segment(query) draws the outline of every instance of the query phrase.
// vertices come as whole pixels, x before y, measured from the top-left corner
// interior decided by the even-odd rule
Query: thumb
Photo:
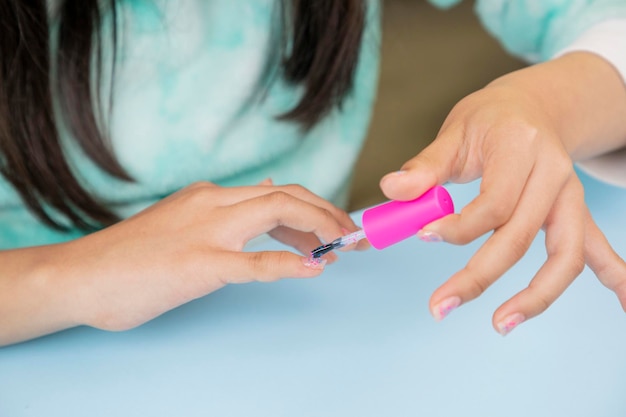
[[[585,239],[584,254],[586,264],[590,267],[601,282],[604,285],[616,294],[624,310],[626,311],[626,262],[615,252],[602,232],[598,227],[587,209],[585,229]]]
[[[420,196],[429,189],[436,185],[445,183],[452,177],[452,173],[456,171],[458,148],[456,141],[448,140],[440,136],[416,156],[405,163],[399,171],[385,175],[380,182],[381,191],[389,198],[395,200],[405,201],[414,199]]]
[[[212,264],[222,270],[220,280],[226,284],[238,284],[256,281],[261,282],[272,282],[284,278],[309,278],[319,276],[323,271],[327,260],[321,259],[314,263],[308,258],[287,251],[263,251],[259,252],[223,252],[219,258],[218,265]]]

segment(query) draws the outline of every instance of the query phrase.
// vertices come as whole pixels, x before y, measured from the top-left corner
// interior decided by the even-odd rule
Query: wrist
[[[494,86],[505,85],[525,92],[539,106],[549,119],[555,131],[565,148],[575,161],[605,153],[626,146],[626,102],[626,88],[620,75],[608,61],[594,54],[587,52],[572,52],[556,59],[528,67],[501,77],[490,84]]]
[[[0,282],[0,345],[15,343],[80,325],[79,306],[80,301],[76,294],[76,286],[65,274],[64,259],[61,255],[62,247],[57,245],[7,251],[0,254],[0,263],[2,267],[2,278]]]

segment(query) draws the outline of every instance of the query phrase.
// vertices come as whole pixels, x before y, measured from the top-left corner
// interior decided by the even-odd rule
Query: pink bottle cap
[[[441,186],[435,186],[418,198],[411,201],[390,201],[364,211],[362,218],[363,229],[367,238],[373,247],[380,250],[416,234],[426,225],[431,222],[454,212],[454,207],[452,199],[447,190]]]

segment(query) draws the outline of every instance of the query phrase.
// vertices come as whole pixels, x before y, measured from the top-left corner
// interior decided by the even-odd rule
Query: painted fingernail
[[[417,237],[421,240],[425,242],[441,242],[444,240],[443,239],[440,235],[435,232],[429,231],[421,230],[417,232]]]
[[[386,174],[383,178],[383,181],[385,181],[389,178],[395,177],[397,176],[401,176],[407,173],[403,170],[399,170],[397,171]]]
[[[508,316],[503,320],[497,324],[497,330],[502,336],[506,336],[508,334],[520,324],[525,321],[525,316],[520,313],[515,313]]]
[[[310,268],[320,270],[324,269],[325,266],[328,260],[320,258],[315,258],[311,256],[311,257],[306,258],[302,258],[302,261],[305,266]]]
[[[460,297],[456,296],[452,296],[443,300],[433,307],[432,314],[436,321],[440,321],[444,319],[451,312],[455,309],[461,305],[461,301]]]

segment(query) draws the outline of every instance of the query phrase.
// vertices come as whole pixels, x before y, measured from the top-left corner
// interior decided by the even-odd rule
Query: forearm
[[[61,245],[56,245],[0,252],[0,346],[19,342],[75,326],[79,324],[75,316],[80,309],[80,299],[77,295],[77,289],[74,283],[64,277],[62,272],[64,263]]]
[[[608,62],[599,56],[586,52],[573,52],[550,61],[532,66],[506,75],[494,81],[490,86],[501,86],[521,89],[529,94],[544,110],[550,118],[567,150],[574,159],[578,160],[609,152],[626,146],[626,87],[618,71]]]

